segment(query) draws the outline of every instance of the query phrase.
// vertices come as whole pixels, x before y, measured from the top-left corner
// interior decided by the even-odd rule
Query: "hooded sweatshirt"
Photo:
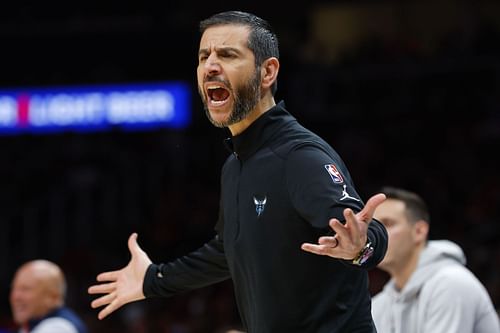
[[[457,244],[444,240],[439,241],[429,241],[426,247],[422,252],[416,269],[402,290],[397,290],[392,279],[387,283],[382,291],[373,298],[372,310],[373,316],[378,332],[383,333],[500,333],[499,319],[486,290],[479,280],[464,266],[466,261],[463,251]]]

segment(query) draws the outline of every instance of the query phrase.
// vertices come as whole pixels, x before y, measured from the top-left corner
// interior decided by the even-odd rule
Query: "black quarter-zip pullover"
[[[167,296],[232,278],[237,302],[244,326],[249,333],[321,333],[350,332],[369,333],[376,332],[372,321],[367,269],[374,267],[383,259],[387,245],[387,234],[382,224],[375,220],[369,224],[368,238],[375,250],[373,256],[359,268],[347,261],[313,254],[300,250],[303,242],[316,243],[319,236],[329,233],[328,221],[334,217],[343,221],[343,210],[348,207],[356,212],[362,210],[363,204],[355,189],[347,168],[337,153],[322,139],[302,126],[285,109],[282,101],[256,120],[241,134],[232,138],[231,143],[234,151],[222,168],[220,217],[216,226],[217,236],[197,251],[170,263],[150,266],[146,274],[144,292],[146,296]]]

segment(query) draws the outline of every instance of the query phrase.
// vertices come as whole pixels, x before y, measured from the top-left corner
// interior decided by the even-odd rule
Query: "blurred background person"
[[[500,332],[499,320],[487,291],[473,273],[465,267],[466,259],[462,250],[457,244],[447,240],[428,241],[429,223],[429,214],[426,203],[415,193],[403,189],[387,187],[382,190],[388,198],[376,210],[374,216],[386,226],[389,238],[388,248],[385,258],[378,266],[390,274],[391,278],[382,291],[373,298],[372,312],[378,332],[407,333],[443,333],[487,333]]]
[[[87,333],[86,327],[82,320],[71,310],[65,306],[64,301],[66,290],[66,284],[64,275],[61,269],[55,264],[46,260],[34,260],[23,264],[17,271],[13,279],[10,297],[11,308],[15,323],[19,325],[19,333],[25,333],[29,332],[38,333]]]

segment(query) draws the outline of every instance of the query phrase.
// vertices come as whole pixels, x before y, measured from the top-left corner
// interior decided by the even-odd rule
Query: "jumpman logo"
[[[349,195],[346,189],[347,187],[348,186],[344,184],[343,187],[342,195],[343,195],[340,199],[340,201],[342,201],[346,199],[351,199],[359,202],[360,200],[356,198]]]

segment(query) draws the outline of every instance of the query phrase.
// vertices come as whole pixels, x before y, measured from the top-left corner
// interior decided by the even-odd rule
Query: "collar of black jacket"
[[[280,102],[256,119],[250,126],[237,136],[231,137],[225,140],[226,145],[235,156],[241,160],[245,160],[247,159],[264,144],[276,135],[277,130],[291,121],[296,119],[286,111],[285,104],[282,100]]]

